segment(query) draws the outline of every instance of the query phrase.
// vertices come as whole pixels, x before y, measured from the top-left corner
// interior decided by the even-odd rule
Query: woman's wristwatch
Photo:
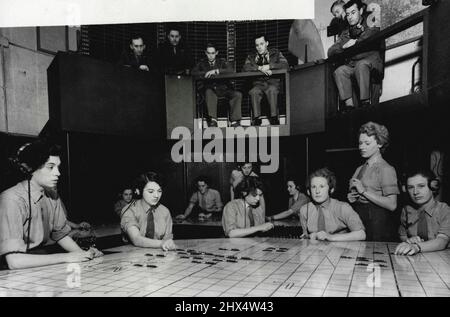
[[[422,251],[422,250],[419,244],[417,243],[413,243],[416,247],[417,245],[418,251],[417,253],[421,253]]]

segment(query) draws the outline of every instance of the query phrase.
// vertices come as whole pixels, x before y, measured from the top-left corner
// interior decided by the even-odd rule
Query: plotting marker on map
[[[114,253],[104,256],[101,260],[79,263],[82,272],[80,287],[76,289],[76,296],[210,296],[214,291],[216,297],[245,296],[265,297],[280,296],[354,296],[450,296],[448,284],[450,280],[450,250],[431,253],[422,253],[413,257],[393,256],[389,254],[398,245],[394,243],[370,242],[312,243],[306,240],[271,238],[250,238],[230,241],[232,239],[177,240],[176,244],[181,248],[190,249],[191,253],[204,254],[193,260],[194,255],[168,253],[166,257],[154,256],[160,252],[127,245],[111,249]],[[0,271],[0,289],[3,296],[66,296],[75,292],[66,285],[67,266],[63,264],[46,267]],[[219,247],[228,249],[221,255],[215,254]],[[277,250],[286,250],[286,252],[274,252]],[[230,251],[237,248],[242,251]]]

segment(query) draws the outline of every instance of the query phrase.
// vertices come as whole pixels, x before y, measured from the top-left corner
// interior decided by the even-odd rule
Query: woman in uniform
[[[383,159],[382,154],[388,146],[389,140],[389,133],[385,126],[373,122],[369,122],[361,126],[359,133],[359,148],[361,157],[365,160],[364,164],[358,167],[350,180],[349,185],[348,199],[354,209],[359,215],[366,229],[367,240],[376,241],[396,241],[396,230],[394,226],[393,214],[397,207],[397,198],[399,191],[396,172],[394,168]]]
[[[135,184],[135,193],[142,198],[134,201],[123,209],[121,220],[121,228],[127,235],[132,244],[138,247],[151,248],[160,248],[166,251],[175,249],[176,247],[173,241],[172,226],[172,220],[170,212],[165,206],[160,203],[160,199],[162,195],[162,188],[160,176],[153,172],[148,172],[138,177]]]

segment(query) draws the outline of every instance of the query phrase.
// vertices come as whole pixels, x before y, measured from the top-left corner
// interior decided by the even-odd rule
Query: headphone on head
[[[438,192],[440,190],[441,186],[441,181],[439,179],[435,178],[436,179],[429,180],[428,183],[429,188],[434,192]]]
[[[434,173],[429,175],[423,175],[420,173],[417,174],[412,176],[414,176],[419,175],[424,177],[427,178],[427,185],[429,189],[434,193],[432,194],[437,194],[441,188],[441,181],[437,178],[435,176],[431,177],[428,176],[434,175]],[[407,178],[411,178],[409,177],[405,178],[404,182],[401,187],[403,192],[406,193],[407,193]]]
[[[18,168],[25,176],[30,177],[33,171],[31,167],[26,163],[22,161],[21,162],[20,156],[25,149],[33,143],[26,143],[19,148],[14,156],[9,158],[9,161],[12,162],[14,166]]]
[[[439,179],[435,178],[434,179],[428,180],[427,183],[428,186],[433,193],[437,193],[440,190],[441,186],[441,182]],[[407,193],[407,191],[406,184],[403,184],[402,187],[402,191],[406,193]]]

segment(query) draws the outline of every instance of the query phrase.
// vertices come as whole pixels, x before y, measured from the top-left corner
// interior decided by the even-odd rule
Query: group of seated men
[[[217,75],[235,72],[232,65],[222,58],[218,58],[219,52],[215,44],[207,43],[205,49],[206,58],[193,65],[190,50],[182,45],[180,31],[173,26],[168,32],[168,41],[162,44],[158,51],[158,66],[146,55],[144,39],[139,35],[134,36],[130,42],[130,51],[123,53],[120,64],[146,71],[156,70],[165,74],[192,75],[208,79],[199,88],[204,95],[208,114],[207,119],[208,126],[217,128],[217,110],[218,98],[224,97],[229,101],[231,126],[236,127],[240,125],[242,115],[241,110],[242,93],[234,89],[230,82],[212,80]],[[289,66],[287,60],[277,48],[269,48],[269,42],[265,35],[257,35],[255,39],[256,52],[249,54],[243,66],[242,71],[247,72],[259,72],[263,76],[253,82],[252,88],[249,92],[251,98],[253,114],[253,125],[259,126],[262,122],[261,117],[261,102],[265,94],[270,108],[269,122],[273,125],[279,124],[278,111],[278,96],[280,85],[280,79],[272,78],[272,71],[279,69],[287,70]]]
[[[379,77],[383,77],[384,68],[381,54],[385,48],[384,41],[379,42],[375,42],[358,51],[358,53],[349,57],[335,70],[334,74],[336,85],[338,89],[340,100],[345,104],[341,112],[351,112],[355,107],[355,101],[352,81],[356,81],[358,89],[356,92],[359,95],[356,102],[360,102],[361,106],[366,106],[371,105],[371,79],[375,74]],[[333,21],[337,21],[338,31],[338,39],[335,44],[330,47],[328,51],[329,57],[339,54],[374,35],[380,31],[380,27],[374,24],[369,18],[370,14],[367,10],[367,5],[360,0],[350,0],[346,2],[342,0],[336,0],[331,7],[331,12],[334,17]]]
[[[60,175],[59,167],[61,163],[59,147],[39,139],[20,150],[18,163],[26,170],[27,178],[0,194],[0,262],[4,268],[17,269],[63,263],[88,261],[103,254],[94,248],[85,251],[80,248],[69,235],[70,229],[60,197],[54,194]],[[235,197],[224,206],[221,220],[225,235],[230,238],[244,237],[271,230],[274,226],[272,220],[295,213],[299,216],[304,238],[314,240],[341,241],[366,240],[365,226],[350,204],[331,198],[336,184],[336,177],[329,169],[323,168],[312,172],[307,179],[307,198],[299,193],[299,186],[290,179],[287,183],[291,198],[288,211],[266,218],[262,182],[247,163],[238,171],[233,171],[230,183],[235,186]],[[432,188],[432,173],[419,171],[407,174],[404,185],[410,200],[402,209],[401,224],[398,233],[402,243],[397,246],[396,254],[409,255],[446,249],[450,239],[450,207],[442,202],[435,201]],[[173,250],[176,246],[173,240],[171,212],[160,202],[164,187],[162,179],[157,173],[147,172],[138,177],[132,189],[123,196],[129,203],[123,204],[120,212],[121,227],[133,245],[140,247],[149,247]],[[209,189],[204,178],[197,179],[198,191],[192,195],[188,208],[180,218],[186,218],[196,205],[206,214],[202,216],[208,218],[208,213],[219,213],[222,205],[219,192]],[[41,249],[48,240],[54,240],[66,253],[44,254]]]
[[[223,58],[218,58],[219,52],[215,44],[209,42],[205,47],[205,58],[194,65],[192,56],[189,49],[184,44],[178,27],[171,25],[167,37],[167,41],[160,45],[156,58],[151,58],[146,52],[146,46],[142,36],[136,35],[131,38],[129,48],[121,57],[120,64],[147,71],[156,71],[166,74],[191,75],[209,79],[199,83],[199,92],[204,95],[207,112],[207,122],[209,127],[217,127],[217,110],[219,98],[224,98],[228,101],[230,109],[230,126],[235,127],[239,126],[242,116],[241,109],[242,93],[233,88],[229,81],[219,80],[214,80],[214,76],[234,72],[233,67]],[[265,34],[255,35],[255,51],[248,55],[241,70],[245,72],[259,72],[262,76],[252,81],[252,87],[249,91],[252,109],[252,125],[257,126],[262,125],[261,102],[265,96],[270,109],[269,124],[274,125],[279,125],[278,106],[278,97],[280,86],[280,79],[273,76],[273,70],[287,70],[289,65],[287,60],[280,50],[269,46],[269,42]],[[376,71],[382,78],[383,70],[383,61],[380,53],[384,50],[384,41],[369,46],[363,49],[358,53],[346,59],[335,71],[334,75],[340,98],[344,105],[341,112],[349,112],[355,108],[355,93],[352,82],[356,81],[358,88],[356,92],[357,98],[356,102],[363,106],[371,104],[371,75]],[[374,25],[368,21],[367,5],[360,0],[337,0],[332,4],[331,11],[339,25],[339,37],[337,41],[328,51],[329,57],[339,54],[380,31],[380,27]]]

